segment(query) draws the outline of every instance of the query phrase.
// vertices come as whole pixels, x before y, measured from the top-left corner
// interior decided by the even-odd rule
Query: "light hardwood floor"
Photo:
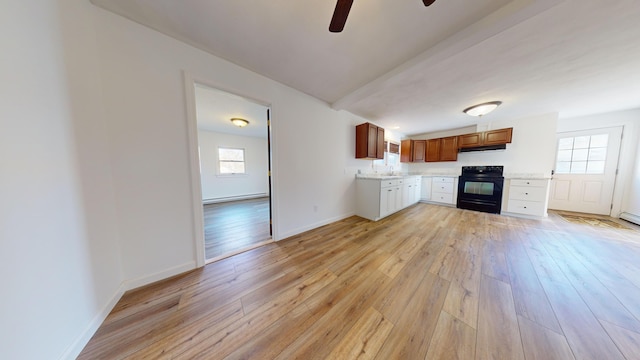
[[[125,294],[78,358],[83,359],[495,359],[640,359],[640,234],[638,230],[605,229],[569,223],[553,213],[545,220],[528,220],[419,203],[377,223],[353,217],[213,263],[205,267]]]
[[[226,255],[236,253],[271,239],[269,227],[269,197],[204,205],[204,221],[205,251],[206,259],[213,259],[222,257]]]

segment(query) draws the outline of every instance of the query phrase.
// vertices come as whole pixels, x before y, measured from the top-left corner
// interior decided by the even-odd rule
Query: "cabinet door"
[[[413,157],[413,162],[424,162],[425,160],[425,156],[426,140],[417,140],[413,141],[413,153],[412,151]]]
[[[437,139],[433,139],[429,140],[426,141],[425,160],[427,162],[436,162],[440,160],[440,149],[441,141],[438,137]]]
[[[364,123],[356,126],[356,143],[355,158],[374,159],[378,158],[378,148],[380,147],[381,150],[380,155],[382,159],[384,155],[384,129],[379,128],[375,125],[368,123]],[[378,140],[379,129],[382,129],[382,134],[381,141]]]
[[[401,143],[400,154],[400,158],[401,162],[411,162],[412,158],[412,140],[402,140]]]
[[[380,217],[384,217],[393,212],[393,208],[395,205],[395,198],[394,193],[395,187],[390,187],[388,188],[382,188],[380,194]]]
[[[403,187],[402,198],[402,208],[407,207],[411,204],[412,198],[411,199],[412,193],[413,184],[409,183],[405,183]]]
[[[453,136],[451,137],[441,138],[441,142],[440,161],[457,161],[458,149],[457,142],[458,136]]]
[[[403,202],[402,204],[403,196],[403,188],[399,186],[395,188],[395,205],[393,208],[393,210],[394,212],[399,210],[403,208]]]
[[[384,128],[378,127],[377,126],[376,141],[376,158],[379,159],[384,159],[385,146],[384,137]]]
[[[431,199],[432,179],[431,177],[425,177],[422,177],[421,184],[422,182],[421,191],[421,200],[423,200],[427,201]]]
[[[512,132],[513,128],[507,128],[503,129],[493,130],[485,132],[485,138],[484,145],[497,145],[511,143],[512,139]]]
[[[377,126],[370,124],[369,125],[368,131],[367,148],[367,157],[372,158],[377,158],[377,138],[378,130]]]
[[[421,177],[416,177],[414,183],[415,184],[414,189],[414,197],[412,203],[414,204],[420,201],[421,197],[421,189],[422,181]]]
[[[475,133],[467,134],[458,136],[458,146],[461,148],[473,147],[482,146],[484,143],[484,133],[480,132]]]

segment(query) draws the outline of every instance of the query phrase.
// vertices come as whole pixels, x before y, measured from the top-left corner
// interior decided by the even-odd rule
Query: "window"
[[[218,147],[219,171],[220,174],[245,174],[245,162],[244,149],[228,148]]]
[[[608,134],[601,134],[599,135],[559,138],[556,168],[556,173],[561,174],[603,174],[605,169],[605,163],[607,152],[608,138]]]

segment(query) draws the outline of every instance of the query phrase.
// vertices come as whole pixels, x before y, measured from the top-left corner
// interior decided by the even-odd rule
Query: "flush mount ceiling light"
[[[477,116],[479,117],[488,114],[503,103],[500,101],[493,101],[475,105],[467,108],[462,111],[471,116]]]
[[[249,121],[245,119],[239,118],[231,118],[231,122],[235,125],[239,127],[244,127],[248,125],[249,123]]]

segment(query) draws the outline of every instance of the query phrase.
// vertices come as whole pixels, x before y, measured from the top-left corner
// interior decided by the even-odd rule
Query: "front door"
[[[595,214],[610,215],[622,133],[622,127],[608,128],[558,133],[557,154],[555,172],[552,179],[549,200],[549,208],[552,209]]]

